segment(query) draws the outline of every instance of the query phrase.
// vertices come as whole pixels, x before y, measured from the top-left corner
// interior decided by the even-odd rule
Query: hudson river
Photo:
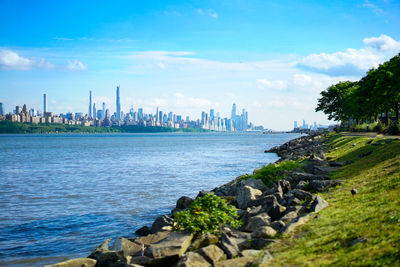
[[[109,237],[134,236],[134,231],[145,225],[150,226],[156,217],[169,212],[175,205],[178,198],[184,195],[195,197],[200,190],[210,190],[229,181],[242,174],[251,173],[255,169],[278,159],[276,155],[263,153],[266,149],[283,143],[298,136],[293,134],[230,133],[162,133],[158,134],[82,134],[0,135],[0,265],[13,266],[40,266],[74,257],[86,257],[103,241]]]

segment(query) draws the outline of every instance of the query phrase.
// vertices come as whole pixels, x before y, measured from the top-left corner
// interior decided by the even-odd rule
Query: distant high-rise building
[[[97,119],[97,117],[96,114],[97,116],[96,111],[96,106],[94,102],[93,104],[93,114],[92,112],[93,116],[93,119]]]
[[[89,91],[89,109],[88,116],[90,120],[92,117],[92,91]]]
[[[214,118],[214,109],[210,109],[210,119],[213,120]]]
[[[17,114],[21,113],[22,109],[20,106],[16,106],[15,113],[16,114]]]
[[[103,102],[102,105],[102,114],[101,119],[104,120],[105,118],[105,114],[106,110],[105,107],[105,102]]]
[[[294,121],[294,129],[297,129],[298,127],[298,125],[297,121]]]
[[[138,110],[138,119],[143,119],[143,110],[144,109],[140,108]]]
[[[45,94],[43,94],[43,112],[47,112],[47,95]]]
[[[232,109],[231,118],[233,122],[236,118],[236,105],[234,102]]]
[[[121,115],[120,100],[120,88],[121,87],[117,86],[116,93],[116,114],[117,120],[120,120],[121,119]]]
[[[156,124],[159,120],[158,119],[159,114],[158,107],[156,109],[156,117],[155,115]]]
[[[4,103],[0,102],[0,115],[4,115],[4,109],[3,104]]]
[[[103,110],[97,110],[97,117],[98,119],[102,119],[103,117]]]

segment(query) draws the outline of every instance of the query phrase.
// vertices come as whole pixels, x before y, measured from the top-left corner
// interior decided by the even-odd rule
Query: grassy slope
[[[333,156],[338,161],[352,160],[354,163],[343,167],[329,176],[334,179],[341,179],[346,180],[343,184],[320,195],[329,202],[329,207],[321,211],[318,217],[299,229],[292,235],[283,238],[279,244],[272,245],[269,249],[276,257],[269,266],[372,266],[400,266],[400,139],[390,140],[381,138],[355,137],[347,137],[336,135],[329,138],[329,143],[338,149],[332,149],[328,156]],[[353,241],[361,237],[367,238],[368,242],[349,246]],[[354,197],[349,193],[352,186],[358,190],[358,194]],[[378,146],[369,145],[365,143],[371,140],[382,143]],[[371,155],[362,158],[358,155],[373,150]]]

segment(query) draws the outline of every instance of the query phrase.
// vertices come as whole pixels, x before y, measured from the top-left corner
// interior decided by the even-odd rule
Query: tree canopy
[[[348,121],[352,119],[356,121],[369,120],[372,118],[378,118],[380,114],[385,113],[387,117],[389,112],[396,115],[396,120],[399,121],[400,95],[400,53],[388,61],[382,64],[377,69],[371,69],[361,80],[354,82],[348,81],[342,82],[332,85],[320,93],[322,97],[318,99],[318,103],[316,111],[321,111],[328,115],[329,120],[342,121]]]

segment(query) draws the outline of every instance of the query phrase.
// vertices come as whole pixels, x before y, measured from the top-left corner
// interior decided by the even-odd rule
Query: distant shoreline
[[[69,125],[53,123],[40,124],[26,123],[13,122],[4,120],[6,121],[0,121],[0,134],[36,134],[59,133],[152,133],[175,132],[211,132],[213,131],[200,128],[177,128],[154,126],[147,126],[149,127],[134,125],[125,125],[121,126],[101,127],[87,126],[73,125]]]

